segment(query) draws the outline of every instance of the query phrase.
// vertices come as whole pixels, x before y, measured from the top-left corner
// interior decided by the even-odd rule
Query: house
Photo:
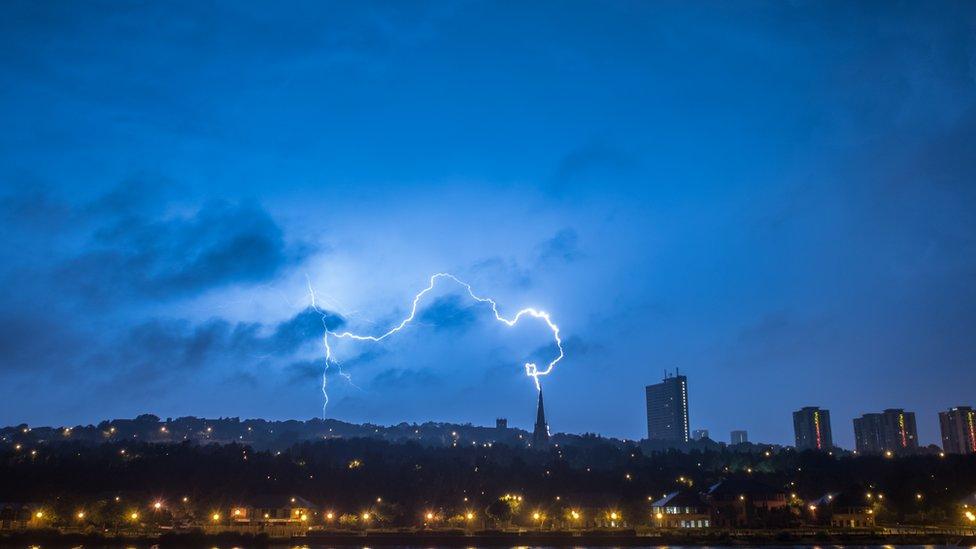
[[[39,520],[43,519],[43,516],[37,518],[36,513],[39,512],[40,507],[36,504],[17,502],[0,502],[0,531],[5,530],[16,530],[38,525]]]
[[[706,528],[711,526],[711,513],[708,505],[697,492],[689,490],[675,491],[652,503],[652,513],[655,525],[664,528]]]
[[[828,494],[808,506],[811,513],[821,514],[824,520],[829,519],[831,527],[846,528],[869,528],[875,526],[875,510],[863,491],[853,491],[836,494]]]
[[[308,500],[300,496],[266,495],[250,498],[246,504],[232,508],[230,515],[231,521],[238,524],[258,523],[275,524],[296,524],[311,521],[318,508]]]
[[[747,527],[765,525],[781,511],[787,511],[787,494],[783,491],[748,478],[724,479],[712,486],[704,493],[704,499],[712,507],[712,525],[723,527]]]

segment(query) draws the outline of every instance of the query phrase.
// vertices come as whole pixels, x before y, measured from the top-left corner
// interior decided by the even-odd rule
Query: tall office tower
[[[677,369],[674,376],[670,376],[666,373],[662,383],[646,386],[646,401],[648,432],[648,439],[678,442],[689,442],[689,426],[687,380],[686,376],[679,375]]]
[[[709,431],[706,429],[700,429],[698,430],[694,430],[692,434],[692,439],[697,441],[704,440],[709,438]]]
[[[549,430],[545,417],[542,391],[540,388],[537,409],[537,419],[534,427],[533,438],[533,446],[537,448],[543,448],[548,446],[550,437]]]
[[[793,413],[796,446],[797,450],[829,450],[833,447],[829,411],[818,407],[805,407]]]
[[[943,448],[946,453],[965,454],[976,454],[976,412],[970,406],[958,406],[939,414]]]
[[[872,454],[881,453],[883,449],[881,421],[881,414],[875,413],[868,413],[859,418],[854,418],[853,423],[855,434],[855,448],[858,453],[863,454]]]
[[[748,441],[747,431],[743,430],[732,430],[731,433],[731,445],[747,443]]]
[[[887,452],[902,453],[912,453],[918,449],[917,431],[916,427],[915,414],[901,409],[887,409],[880,413],[869,413],[853,420],[855,433],[856,450],[860,453],[866,454]]]

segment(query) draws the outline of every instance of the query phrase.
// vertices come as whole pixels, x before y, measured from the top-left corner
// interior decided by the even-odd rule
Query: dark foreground
[[[527,546],[562,547],[644,547],[667,546],[776,546],[835,545],[854,546],[931,545],[976,547],[976,535],[970,532],[948,530],[886,531],[838,531],[816,530],[792,531],[739,531],[713,530],[693,532],[660,532],[652,534],[639,534],[633,531],[600,532],[482,532],[471,534],[447,532],[316,532],[288,538],[272,538],[264,534],[221,533],[217,534],[191,533],[168,533],[155,536],[119,537],[96,534],[64,534],[53,531],[35,531],[0,534],[0,547],[80,547],[236,547],[306,546],[343,547],[523,547]]]

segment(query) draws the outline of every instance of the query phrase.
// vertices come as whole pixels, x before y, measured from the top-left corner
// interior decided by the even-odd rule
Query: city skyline
[[[531,430],[539,396],[527,365],[558,365],[540,380],[552,431],[641,439],[648,433],[646,389],[664,369],[680,369],[691,382],[683,439],[699,428],[724,442],[741,429],[754,441],[794,445],[793,411],[813,404],[831,411],[834,444],[855,448],[853,418],[894,408],[915,413],[919,444],[942,443],[940,412],[974,404],[976,334],[976,165],[971,149],[976,136],[975,6],[969,3],[559,3],[303,3],[279,11],[251,1],[177,4],[87,3],[12,0],[0,6],[0,227],[0,423],[79,425],[149,412],[167,416],[306,418],[326,417],[387,425],[431,420],[488,425],[498,416]],[[436,273],[450,273],[469,286],[440,282],[411,307]],[[415,312],[409,325],[380,341],[364,337],[388,332]],[[527,308],[541,314],[512,325],[505,322]]]

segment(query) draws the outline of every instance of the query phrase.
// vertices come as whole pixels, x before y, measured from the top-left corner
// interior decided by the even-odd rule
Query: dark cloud
[[[325,329],[333,330],[343,325],[344,321],[340,315],[310,307],[288,320],[277,325],[270,339],[273,348],[278,351],[291,352],[301,345],[312,339],[320,339],[323,335]]]
[[[417,317],[419,322],[430,325],[436,330],[452,330],[463,331],[469,328],[477,322],[478,314],[474,304],[458,295],[446,295],[438,298],[420,312]]]
[[[196,323],[187,320],[155,318],[143,321],[110,337],[93,337],[68,323],[55,322],[42,316],[0,317],[0,375],[30,372],[35,379],[56,378],[72,379],[83,385],[92,384],[95,390],[130,396],[149,393],[176,391],[188,380],[199,380],[211,374],[230,382],[253,386],[257,378],[274,372],[279,364],[289,364],[282,369],[293,382],[321,375],[325,359],[295,359],[302,354],[321,352],[317,344],[323,334],[323,315],[329,328],[341,326],[343,322],[337,314],[309,308],[284,321],[270,326],[246,322],[232,322],[222,318]]]
[[[579,238],[577,232],[571,228],[564,228],[556,233],[554,236],[537,245],[535,250],[537,263],[544,265],[555,263],[568,263],[576,261],[582,258],[583,254],[579,246]]]
[[[499,283],[516,288],[529,288],[533,282],[531,270],[521,266],[516,260],[496,256],[481,260],[472,265],[470,269],[477,278],[474,282],[481,280],[491,281],[497,284]]]
[[[71,222],[76,215],[74,209],[64,202],[56,198],[48,191],[34,182],[13,192],[7,194],[0,198],[0,216],[4,221],[7,229],[38,231],[45,233],[58,231]]]
[[[304,383],[321,378],[326,366],[324,357],[320,359],[304,360],[296,361],[289,364],[283,369],[288,378],[288,383]],[[338,370],[334,372],[329,371],[331,377],[337,374]]]
[[[620,149],[603,142],[594,142],[571,150],[562,157],[556,166],[547,187],[550,192],[558,195],[576,189],[590,189],[594,190],[610,188],[611,183],[618,184],[621,179],[631,179],[641,166],[636,158]]]
[[[371,387],[375,389],[406,389],[414,387],[425,387],[437,384],[441,378],[429,369],[411,369],[391,368],[381,372],[374,377],[371,383]]]
[[[286,243],[281,229],[265,210],[254,204],[237,205],[221,202],[210,202],[191,214],[152,219],[141,216],[125,216],[96,231],[90,247],[84,252],[66,261],[59,269],[59,275],[71,279],[87,297],[96,301],[111,300],[125,295],[158,298],[180,297],[235,283],[248,284],[271,280],[285,268],[298,262],[306,255],[307,250],[291,247]]]

